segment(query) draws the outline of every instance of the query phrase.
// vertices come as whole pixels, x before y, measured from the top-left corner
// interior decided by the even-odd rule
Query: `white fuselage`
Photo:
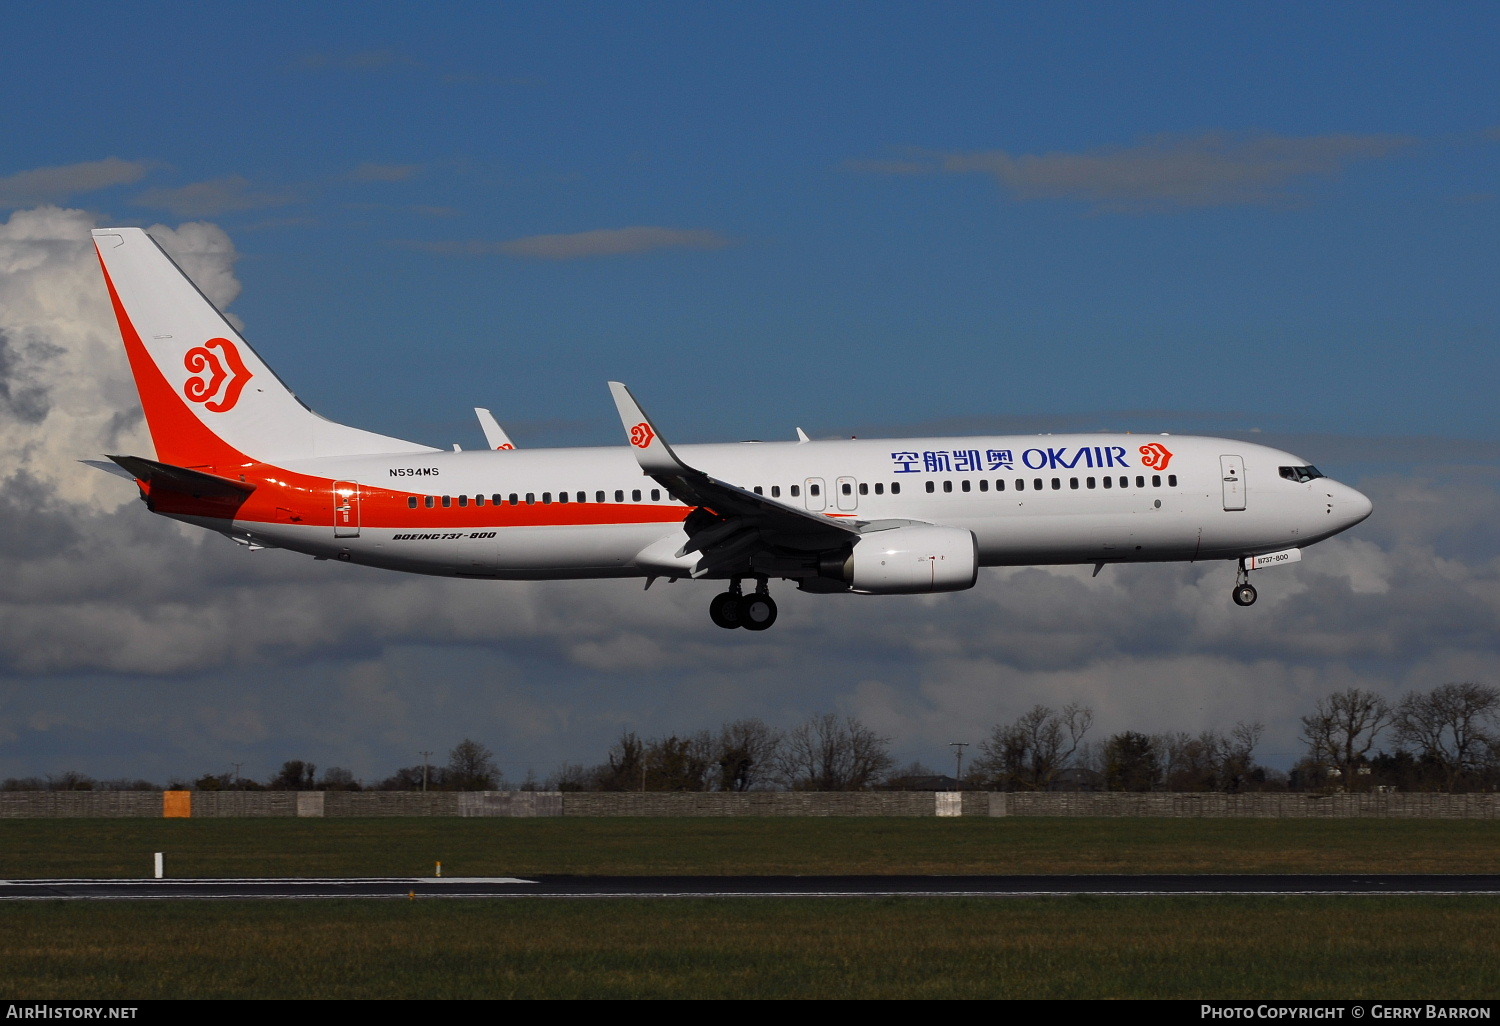
[[[746,443],[680,446],[679,457],[716,479],[822,515],[861,521],[915,521],[973,532],[980,566],[1229,559],[1306,546],[1341,532],[1368,516],[1371,504],[1360,492],[1327,478],[1289,479],[1282,469],[1304,467],[1306,462],[1285,452],[1233,440],[1198,436],[1064,435]],[[302,514],[227,522],[193,516],[178,517],[248,542],[392,569],[442,575],[521,579],[687,575],[690,561],[673,556],[686,539],[680,523],[690,510],[643,473],[628,448],[612,448],[439,452],[309,459],[282,464],[292,474],[331,483],[325,509],[309,494]],[[273,467],[256,476],[275,479]]]

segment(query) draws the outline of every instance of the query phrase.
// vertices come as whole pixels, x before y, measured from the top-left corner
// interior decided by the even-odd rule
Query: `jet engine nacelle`
[[[824,575],[844,580],[852,591],[868,594],[917,594],[963,590],[973,587],[977,579],[977,540],[972,532],[957,528],[913,524],[861,535],[851,553],[839,564],[824,567]]]

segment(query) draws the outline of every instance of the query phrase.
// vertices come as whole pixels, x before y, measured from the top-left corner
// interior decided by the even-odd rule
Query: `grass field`
[[[164,851],[168,875],[182,877],[429,876],[438,860],[451,877],[533,874],[914,874],[1300,872],[1500,872],[1500,820],[1340,820],[937,818],[596,819],[396,818],[392,819],[64,819],[0,820],[0,878],[147,877],[155,851]]]
[[[1060,899],[595,900],[45,903],[0,907],[5,957],[0,962],[0,992],[10,998],[491,998],[1009,998],[1474,998],[1495,997],[1500,899],[1135,899],[1077,897]]]
[[[1500,992],[1500,898],[1114,898],[1082,896],[1044,899],[420,900],[0,902],[0,994],[8,998],[721,998],[900,998],[1049,997],[1495,999]],[[149,876],[151,852],[165,851],[170,876],[307,876],[428,875],[439,859],[450,876],[568,873],[663,874],[669,873],[1500,872],[1500,823],[1469,821],[662,819],[387,820],[0,820],[0,878]]]

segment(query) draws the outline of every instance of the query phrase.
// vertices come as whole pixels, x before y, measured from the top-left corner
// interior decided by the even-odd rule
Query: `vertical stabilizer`
[[[433,451],[428,447],[337,424],[312,412],[289,390],[149,234],[138,228],[109,228],[92,232],[159,461],[186,467],[380,453]]]

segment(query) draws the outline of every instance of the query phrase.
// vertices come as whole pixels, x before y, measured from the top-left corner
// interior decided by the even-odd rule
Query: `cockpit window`
[[[1314,466],[1283,466],[1279,468],[1281,477],[1299,483],[1304,483],[1325,476]]]

